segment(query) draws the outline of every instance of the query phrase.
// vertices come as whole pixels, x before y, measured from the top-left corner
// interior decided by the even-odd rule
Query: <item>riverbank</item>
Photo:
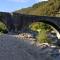
[[[0,38],[0,60],[59,60],[60,58],[60,49],[56,47],[47,46],[46,44],[46,47],[42,47],[41,45],[38,46],[30,43],[29,41],[25,40],[23,40],[18,38],[17,39],[15,35],[1,35]]]

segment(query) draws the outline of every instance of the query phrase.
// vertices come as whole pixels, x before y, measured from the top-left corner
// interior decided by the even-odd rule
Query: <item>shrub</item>
[[[52,41],[48,39],[48,37],[46,33],[46,30],[42,29],[44,30],[41,30],[40,34],[39,32],[38,35],[36,37],[37,41],[41,43],[51,43]]]
[[[0,32],[3,33],[7,33],[7,28],[5,24],[1,22],[0,23]]]

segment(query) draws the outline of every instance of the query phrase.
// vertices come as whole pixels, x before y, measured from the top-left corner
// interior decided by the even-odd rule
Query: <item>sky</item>
[[[24,8],[32,6],[35,2],[36,3],[43,1],[48,1],[46,0],[0,0],[0,12],[11,12]]]

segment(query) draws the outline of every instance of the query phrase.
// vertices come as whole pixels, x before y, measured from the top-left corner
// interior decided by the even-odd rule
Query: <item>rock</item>
[[[32,34],[28,33],[22,33],[20,34],[19,34],[18,38],[29,40],[36,40]]]

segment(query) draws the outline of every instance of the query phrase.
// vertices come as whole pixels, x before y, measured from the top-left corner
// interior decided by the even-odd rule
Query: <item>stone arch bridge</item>
[[[59,35],[60,33],[60,17],[53,17],[49,16],[51,17],[47,16],[43,16],[29,15],[16,13],[10,13],[4,12],[0,12],[0,21],[1,21],[5,24],[6,24],[7,27],[9,31],[13,30],[13,31],[19,27],[17,26],[21,27],[18,29],[24,28],[22,27],[28,23],[37,22],[43,22],[53,26],[56,30],[58,33]]]

